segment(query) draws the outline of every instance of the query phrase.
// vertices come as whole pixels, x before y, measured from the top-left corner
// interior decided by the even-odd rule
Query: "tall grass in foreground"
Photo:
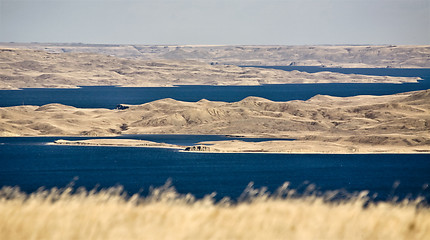
[[[149,196],[143,197],[137,195],[126,196],[120,187],[97,191],[87,191],[81,188],[75,191],[71,188],[46,190],[24,195],[18,188],[4,187],[0,190],[0,239],[104,239],[276,239],[430,239],[430,208],[417,202],[389,202],[369,203],[366,194],[359,194],[343,201],[328,201],[333,195],[318,196],[311,194],[295,198],[294,192],[285,185],[272,195],[266,194],[264,190],[247,189],[240,201],[236,203],[226,200],[214,202],[212,195],[198,201],[192,195],[178,195],[171,186],[167,185],[153,190]]]

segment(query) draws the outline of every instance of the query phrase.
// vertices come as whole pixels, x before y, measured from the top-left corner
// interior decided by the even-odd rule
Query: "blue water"
[[[95,137],[73,137],[69,136],[53,137],[0,137],[0,146],[5,145],[39,145],[47,143],[52,142],[59,139],[70,140],[101,139],[132,139],[152,141],[154,142],[163,143],[173,144],[183,146],[190,146],[195,145],[200,142],[209,141],[242,140],[240,141],[250,142],[273,141],[277,140],[290,141],[295,139],[275,138],[249,138],[240,136],[220,135],[190,135],[168,134],[139,134],[137,135],[125,135],[117,136]]]
[[[355,74],[370,75],[383,76],[406,77],[423,77],[428,78],[430,75],[430,69],[426,68],[421,68],[417,69],[411,68],[332,68],[313,66],[254,66],[261,68],[278,69],[288,71],[292,71],[294,70],[311,73],[322,72],[326,71],[347,74]],[[255,67],[253,66],[242,66],[245,67]]]
[[[40,187],[64,187],[76,177],[75,186],[83,186],[89,189],[99,186],[99,188],[123,185],[130,194],[139,192],[146,195],[150,186],[162,186],[169,178],[179,193],[191,193],[200,198],[213,192],[217,193],[216,200],[226,196],[237,199],[250,181],[254,181],[256,187],[266,186],[272,192],[288,180],[293,188],[304,190],[306,181],[315,184],[319,191],[337,190],[342,189],[351,192],[369,190],[371,194],[377,193],[380,201],[395,196],[404,197],[411,193],[412,198],[422,194],[430,202],[430,189],[425,187],[430,181],[430,154],[419,155],[395,154],[364,155],[278,154],[221,154],[180,152],[169,149],[114,147],[62,146],[44,145],[61,137],[0,138],[0,186],[18,186],[26,192],[34,192]],[[184,143],[194,143],[201,140],[218,138],[223,140],[224,136],[157,135],[153,136],[137,135],[133,138],[157,140],[159,142]],[[398,180],[401,184],[396,188],[392,187]],[[65,139],[83,139],[81,138],[69,138]]]
[[[221,101],[232,102],[239,101],[249,96],[254,96],[266,98],[275,101],[306,100],[318,94],[320,94],[343,97],[359,95],[384,95],[410,91],[430,89],[430,69],[340,69],[330,69],[330,70],[339,72],[380,75],[420,77],[425,80],[415,83],[391,84],[294,84],[251,86],[193,86],[126,88],[108,86],[88,87],[84,87],[77,89],[35,89],[13,90],[0,90],[0,107],[23,105],[42,105],[50,103],[60,103],[71,106],[89,108],[115,108],[117,104],[141,104],[152,101],[165,98],[172,98],[178,100],[195,102],[204,99],[215,101]],[[314,72],[318,70],[323,71],[329,70],[328,68],[307,67],[303,67],[299,70]],[[275,67],[270,68],[281,68],[287,70],[295,70],[290,67]]]
[[[180,193],[191,193],[199,197],[216,191],[218,199],[227,196],[236,199],[243,191],[249,182],[254,181],[256,187],[266,186],[272,192],[286,181],[291,182],[292,188],[305,189],[304,182],[315,183],[319,191],[344,189],[349,192],[369,190],[371,194],[377,193],[381,201],[394,196],[406,197],[409,193],[413,198],[421,194],[430,203],[430,190],[427,186],[430,182],[430,154],[411,155],[401,154],[368,155],[290,154],[231,154],[189,153],[166,149],[115,147],[52,146],[44,144],[59,139],[86,139],[74,137],[20,137],[18,138],[0,138],[0,186],[18,186],[26,192],[34,192],[40,187],[64,187],[76,177],[75,185],[91,189],[95,187],[110,187],[122,184],[129,193],[141,192],[146,194],[150,186],[162,186],[169,178]],[[257,96],[276,101],[305,100],[317,94],[325,94],[335,96],[351,96],[363,94],[382,95],[430,88],[430,69],[333,69],[313,67],[272,67],[287,70],[298,70],[310,72],[331,70],[337,72],[377,75],[421,77],[425,79],[419,83],[399,84],[306,84],[247,86],[186,86],[167,88],[132,88],[102,87],[85,87],[78,89],[27,89],[15,91],[0,91],[0,107],[25,104],[42,105],[55,102],[73,106],[93,108],[97,107],[114,108],[118,103],[139,104],[168,97],[185,101],[196,101],[203,99],[232,102],[237,101],[249,96]],[[236,139],[224,136],[210,135],[134,135],[119,137],[148,140],[189,146],[201,141],[231,140]],[[274,140],[241,138],[246,141]],[[401,183],[396,189],[392,186],[397,182]]]

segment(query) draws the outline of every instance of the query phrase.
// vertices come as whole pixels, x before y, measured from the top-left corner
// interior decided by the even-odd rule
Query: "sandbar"
[[[354,146],[343,144],[326,142],[312,141],[301,141],[297,140],[291,141],[275,141],[247,142],[238,140],[201,142],[193,146],[184,146],[140,140],[130,139],[89,139],[87,140],[70,141],[64,140],[57,140],[51,143],[55,145],[80,146],[93,146],[116,147],[139,147],[176,149],[182,152],[217,153],[264,153],[287,154],[430,154],[430,146],[410,147],[404,147],[400,148],[396,146],[378,146],[362,144],[358,146]]]
[[[48,144],[60,145],[77,146],[90,146],[121,147],[137,147],[158,148],[181,149],[185,148],[182,146],[171,144],[163,143],[159,143],[150,141],[131,139],[95,139],[77,140],[73,141],[60,139]]]

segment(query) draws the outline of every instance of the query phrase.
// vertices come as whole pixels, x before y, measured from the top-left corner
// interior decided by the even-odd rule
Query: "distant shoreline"
[[[293,60],[286,62],[270,62],[270,56],[278,50],[263,49],[268,55],[261,64],[248,60],[218,63],[211,60],[190,56],[182,50],[172,50],[160,57],[134,57],[124,58],[104,51],[91,49],[84,52],[64,52],[64,48],[60,48],[60,52],[50,52],[44,49],[14,48],[5,48],[0,43],[0,68],[2,72],[0,79],[0,89],[39,88],[75,88],[82,85],[95,86],[103,86],[116,85],[126,87],[169,87],[183,85],[254,86],[268,84],[347,83],[393,83],[416,82],[421,78],[413,77],[402,77],[347,74],[332,72],[323,72],[311,73],[296,71],[288,71],[258,67],[238,67],[243,66],[307,66],[346,67],[346,65],[326,64],[312,60],[305,60],[303,64]],[[416,61],[421,64],[398,65],[402,67],[427,67],[427,62],[419,51]],[[354,63],[348,63],[348,67],[397,67],[397,65],[382,66],[376,64],[370,65]],[[426,52],[427,48],[423,46],[422,51]],[[415,52],[415,48],[406,48]],[[410,58],[402,61],[411,62]],[[303,51],[314,51],[307,48]]]

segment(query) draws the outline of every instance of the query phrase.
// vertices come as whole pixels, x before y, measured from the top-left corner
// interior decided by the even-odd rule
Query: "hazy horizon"
[[[169,0],[152,1],[148,0],[137,1],[133,0],[89,0],[85,1],[59,0],[0,0],[0,42],[39,43],[127,44],[156,45],[391,45],[430,45],[430,0],[424,0],[317,0],[229,0],[210,1],[206,0],[185,0],[181,1]]]
[[[22,44],[51,45],[81,45],[86,46],[86,45],[109,46],[125,46],[129,45],[144,46],[169,46],[190,47],[194,46],[199,47],[204,47],[208,46],[209,47],[213,46],[215,47],[220,46],[218,47],[227,46],[322,46],[322,47],[326,46],[330,47],[331,46],[391,46],[389,45],[396,46],[426,46],[430,44],[386,44],[365,44],[367,43],[359,44],[347,44],[349,43],[341,44],[343,43],[337,44],[176,44],[172,43],[160,44],[152,43],[154,44],[138,43],[99,43],[77,42],[26,42],[18,41],[20,42],[14,41],[0,41],[0,43],[7,44]]]

